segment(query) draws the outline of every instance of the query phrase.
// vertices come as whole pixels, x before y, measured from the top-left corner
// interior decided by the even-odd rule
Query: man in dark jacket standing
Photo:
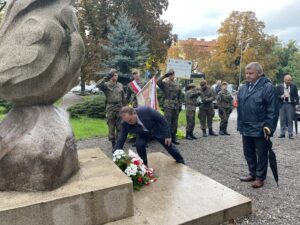
[[[285,137],[286,127],[287,127],[288,132],[290,140],[291,139],[293,139],[293,121],[295,114],[295,106],[299,103],[299,99],[297,87],[292,82],[292,78],[289,73],[285,74],[284,75],[284,83],[278,86],[277,87],[278,98],[280,106],[280,123],[281,133],[279,137],[279,138],[283,138]]]
[[[249,175],[245,177],[241,177],[240,180],[246,182],[252,181],[252,188],[259,188],[263,186],[266,177],[268,165],[268,152],[267,141],[264,137],[263,127],[268,127],[273,132],[275,131],[278,119],[278,108],[276,91],[269,79],[264,76],[262,66],[256,62],[252,62],[246,66],[246,77],[247,83],[240,88],[238,95],[238,130],[242,136],[244,155],[248,165]]]
[[[115,150],[119,149],[123,149],[124,144],[126,140],[128,133],[137,134],[136,143],[136,147],[138,154],[141,158],[146,166],[148,164],[147,158],[146,147],[147,141],[151,138],[156,139],[169,153],[173,157],[177,163],[183,163],[184,165],[184,160],[180,153],[172,142],[170,130],[168,124],[166,120],[160,113],[153,109],[149,107],[143,106],[135,108],[126,106],[121,109],[120,114],[122,121],[122,126],[120,134],[116,144],[114,147]]]

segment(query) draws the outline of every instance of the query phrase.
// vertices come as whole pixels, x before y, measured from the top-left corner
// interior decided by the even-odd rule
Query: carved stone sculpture
[[[11,0],[6,7],[6,13],[0,29],[0,97],[14,103],[14,107],[0,124],[0,190],[34,191],[51,190],[61,185],[79,169],[76,145],[66,112],[52,105],[57,100],[77,84],[84,53],[84,45],[78,31],[78,24],[73,5],[73,0]]]

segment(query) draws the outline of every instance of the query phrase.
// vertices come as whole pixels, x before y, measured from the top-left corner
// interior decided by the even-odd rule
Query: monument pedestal
[[[125,218],[133,215],[133,191],[131,179],[126,176],[107,156],[98,149],[90,149],[78,151],[80,166],[79,172],[75,175],[64,185],[56,190],[45,192],[0,192],[0,225],[98,225]]]
[[[251,200],[248,198],[226,187],[204,175],[181,164],[176,164],[174,160],[162,153],[153,153],[148,155],[148,161],[151,167],[155,168],[155,173],[158,177],[158,181],[148,187],[144,187],[140,192],[134,192],[134,203],[135,215],[129,218],[106,224],[109,225],[139,225],[143,224],[152,225],[175,225],[179,224],[190,225],[218,225],[241,216],[247,215],[251,213]]]

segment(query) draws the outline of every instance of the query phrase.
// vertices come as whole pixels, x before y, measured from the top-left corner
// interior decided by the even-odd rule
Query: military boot
[[[202,129],[203,133],[203,137],[208,137],[207,132],[206,134],[206,129]]]
[[[190,132],[186,132],[186,134],[185,139],[189,140],[193,140],[193,139]]]
[[[217,136],[219,135],[215,133],[212,128],[209,128],[209,135],[213,136]]]
[[[223,135],[221,136],[225,135],[225,134],[224,130],[220,130],[219,133],[219,135]]]
[[[226,131],[228,130],[224,130],[224,134],[230,136],[230,134]]]
[[[192,138],[192,139],[196,139],[198,138],[194,136],[193,132],[191,132],[190,135]]]

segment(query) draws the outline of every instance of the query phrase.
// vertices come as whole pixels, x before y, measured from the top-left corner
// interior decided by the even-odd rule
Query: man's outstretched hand
[[[165,138],[165,145],[170,146],[172,142],[172,139],[170,138]]]

